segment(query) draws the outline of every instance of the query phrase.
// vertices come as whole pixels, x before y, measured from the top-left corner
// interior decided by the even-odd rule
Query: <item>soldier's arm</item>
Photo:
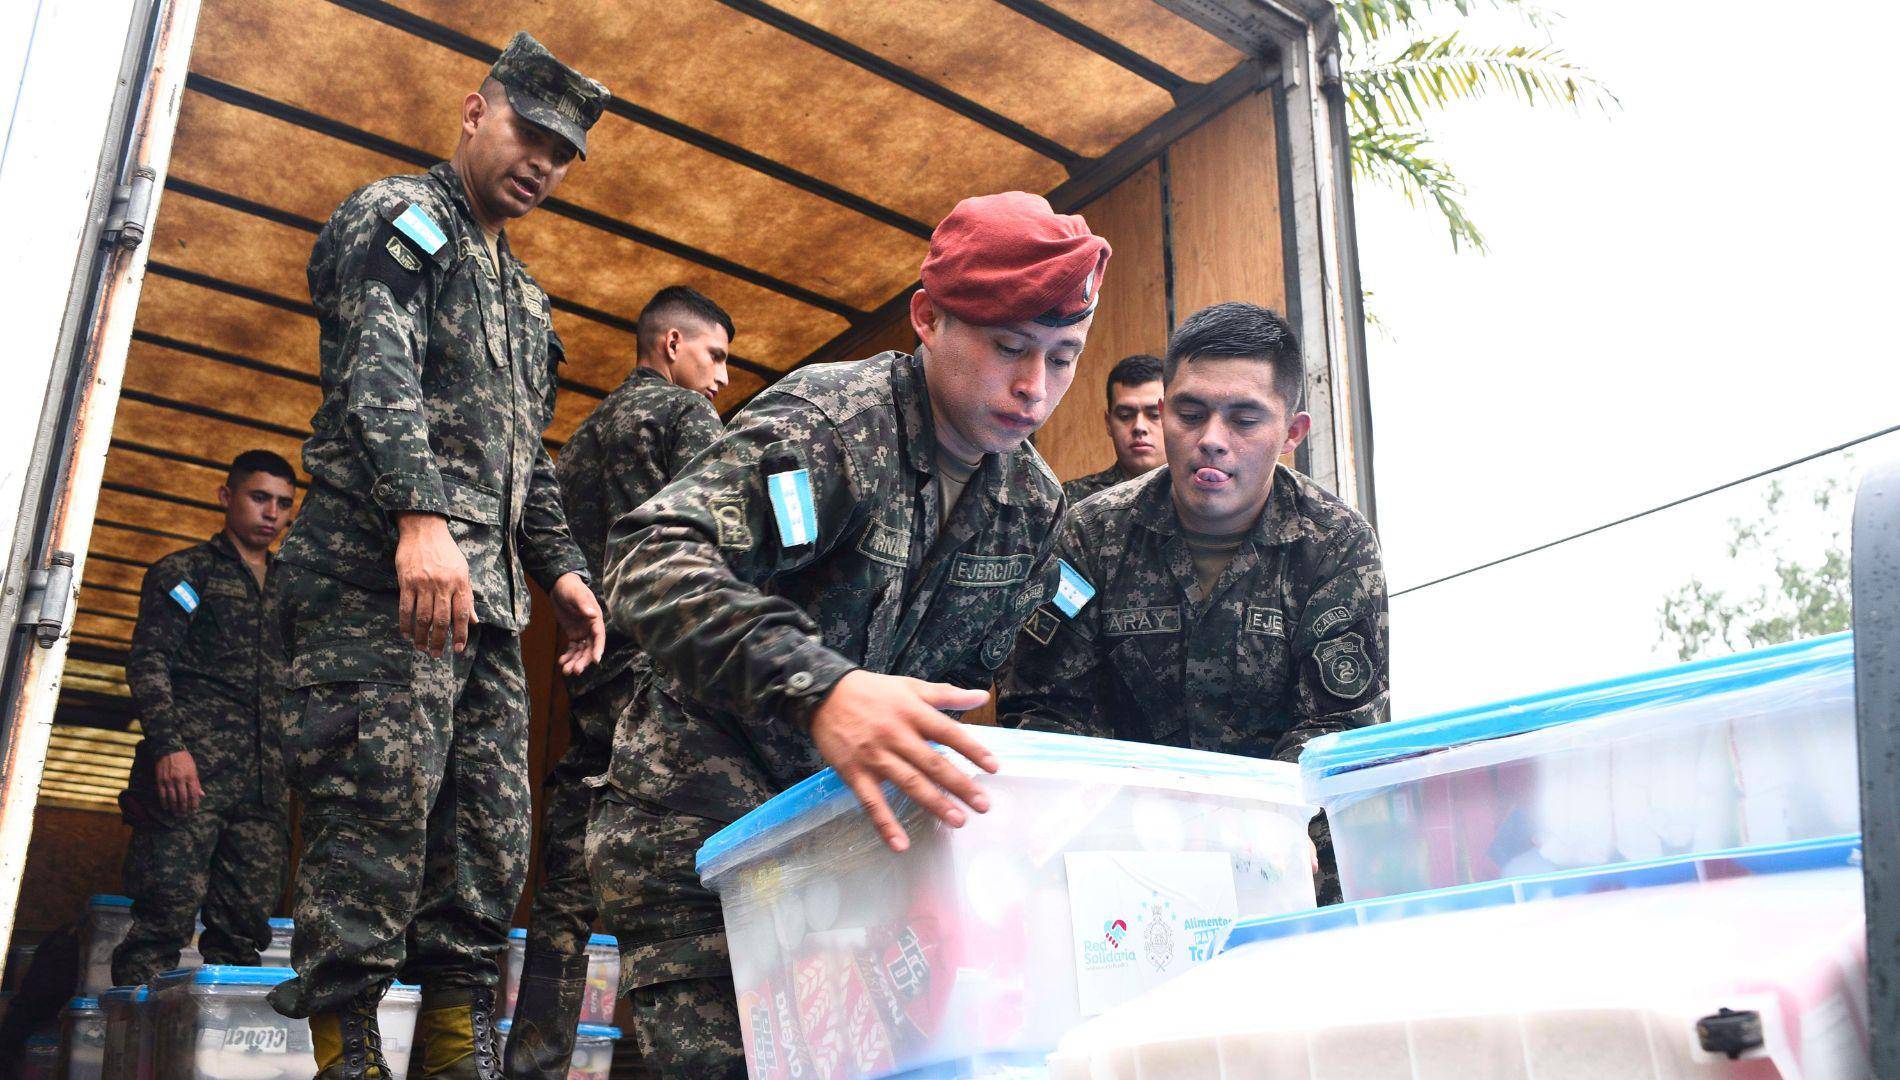
[[[669,480],[680,475],[691,461],[718,441],[725,429],[712,402],[696,396],[680,407],[668,431],[664,459],[664,469]]]
[[[1305,744],[1319,735],[1371,725],[1388,719],[1389,694],[1386,586],[1378,544],[1370,527],[1361,522],[1322,563],[1317,581],[1292,640],[1294,725],[1276,742],[1271,755],[1278,760],[1296,762]]]
[[[856,665],[822,644],[817,626],[798,605],[758,587],[773,577],[811,563],[846,536],[859,509],[859,486],[837,430],[814,407],[787,394],[769,394],[753,404],[719,440],[655,496],[614,523],[606,543],[606,594],[609,617],[701,704],[764,720],[785,716],[806,723],[812,708]],[[803,469],[809,487],[815,536],[808,542],[783,544],[767,477]]]
[[[1002,726],[1102,737],[1112,735],[1101,722],[1095,700],[1100,662],[1099,603],[1092,598],[1074,617],[1067,615],[1055,601],[1060,572],[1058,560],[1064,560],[1094,586],[1101,580],[1080,520],[1072,510],[1064,515],[1042,584],[1043,596],[1017,637],[999,698],[998,721]]]
[[[138,718],[155,759],[184,749],[173,693],[171,670],[173,658],[186,642],[197,590],[176,565],[163,559],[147,570],[142,584],[139,611],[126,666],[127,681]],[[182,581],[186,591],[173,595]]]
[[[521,551],[524,569],[545,589],[551,589],[556,581],[568,573],[577,573],[584,579],[590,578],[585,559],[569,529],[552,459],[545,446],[541,444],[531,473],[520,529]],[[564,355],[564,348],[556,332],[549,327],[549,375],[544,406],[546,416],[553,417],[557,369]]]

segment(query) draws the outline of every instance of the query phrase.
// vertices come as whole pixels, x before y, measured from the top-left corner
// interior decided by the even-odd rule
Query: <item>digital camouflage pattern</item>
[[[1198,602],[1195,569],[1171,496],[1168,469],[1074,506],[1058,531],[1057,553],[1097,590],[1072,620],[1050,603],[1039,608],[1024,627],[999,703],[999,724],[1295,761],[1306,742],[1321,734],[1369,725],[1388,719],[1386,588],[1378,545],[1371,526],[1353,509],[1305,477],[1281,465],[1276,472],[1268,506],[1207,598]],[[1338,895],[1328,871],[1322,873],[1321,898]],[[1314,837],[1324,847],[1323,825]]]
[[[115,971],[141,981],[174,965],[202,915],[206,927],[201,948],[211,962],[256,963],[256,950],[269,945],[268,918],[281,892],[287,841],[281,738],[275,706],[281,675],[281,649],[264,611],[263,592],[225,532],[205,542],[168,555],[151,565],[142,584],[139,614],[127,663],[127,680],[143,733],[122,805],[134,833],[123,865],[123,889],[134,900],[132,925],[114,957]],[[191,753],[205,797],[190,815],[169,815],[159,805],[154,772],[157,759],[182,749]]]
[[[1101,471],[1074,479],[1063,483],[1063,492],[1071,506],[1092,495],[1133,478],[1122,470],[1118,462]]]
[[[671,1080],[688,1076],[697,1080],[743,1080],[747,1077],[734,983],[728,974],[717,977],[676,981],[635,989],[629,996],[629,1006],[633,1019],[636,1056],[630,1075],[638,1080]]]
[[[423,175],[387,177],[355,192],[333,213],[312,250],[307,277],[319,318],[322,400],[302,455],[312,486],[282,546],[280,559],[374,590],[396,591],[394,513],[412,511],[443,514],[468,563],[478,622],[517,631],[529,620],[528,573],[545,588],[570,570],[585,573],[585,561],[567,530],[552,463],[540,437],[554,414],[556,368],[564,358],[547,297],[511,252],[505,231],[497,245],[502,269],[494,268],[454,170],[444,162]],[[439,229],[445,240],[432,253],[395,223],[414,205]]]
[[[296,884],[293,962],[298,976],[272,991],[272,1005],[289,1017],[334,1010],[354,995],[398,979],[434,990],[498,985],[498,964],[528,864],[531,805],[527,776],[528,693],[517,634],[495,626],[473,626],[465,652],[432,658],[398,635],[397,595],[288,566],[272,593],[290,653],[286,758],[302,802],[302,859]]]
[[[564,137],[584,159],[587,133],[598,120],[611,96],[607,87],[560,62],[528,32],[519,31],[490,69],[490,77],[504,84],[511,107],[527,119]]]

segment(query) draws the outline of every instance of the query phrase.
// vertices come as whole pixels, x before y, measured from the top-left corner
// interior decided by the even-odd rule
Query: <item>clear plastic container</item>
[[[38,948],[37,942],[12,945],[8,950],[6,968],[4,974],[4,991],[9,992],[15,989],[31,965]]]
[[[52,1033],[40,1033],[31,1036],[25,1040],[18,1074],[19,1080],[57,1080],[60,1054],[60,1036]]]
[[[112,986],[111,961],[113,952],[130,928],[132,915],[130,898],[111,894],[98,894],[90,897],[80,938],[81,978],[79,993],[95,997]]]
[[[1859,816],[1851,636],[1843,634],[1480,707],[1325,736],[1310,742],[1300,762],[1307,795],[1328,813],[1345,899],[1363,899],[1543,872],[1839,835],[1859,829]]]
[[[271,944],[260,955],[260,966],[275,967],[289,967],[291,962],[291,942],[294,931],[294,921],[289,918],[271,918],[269,922],[271,933]]]
[[[139,1014],[147,992],[144,986],[121,986],[108,989],[99,999],[105,1019],[105,1037],[101,1075],[104,1080],[137,1080],[139,1063]]]
[[[993,728],[970,728],[999,758],[1002,771],[983,780],[993,808],[957,831],[941,827],[904,802],[897,807],[913,844],[903,855],[889,852],[836,775],[827,770],[790,789],[710,839],[697,856],[701,878],[721,896],[750,1076],[872,1077],[928,1066],[949,1076],[993,1055],[1045,1054],[1074,1023],[1208,958],[1235,918],[1313,907],[1314,886],[1307,824],[1314,810],[1301,802],[1294,766],[1195,751]]]
[[[149,1002],[154,1034],[153,1080],[311,1080],[316,1073],[308,1022],[279,1015],[265,998],[272,988],[295,974],[288,968],[208,966],[167,972],[153,981]],[[397,1080],[406,1075],[420,1000],[420,988],[398,984],[387,990],[377,1013],[383,1051]]]
[[[587,945],[588,961],[587,986],[583,996],[579,1023],[608,1027],[613,1021],[618,988],[620,961],[616,937],[605,934],[592,934]],[[512,1016],[515,1009],[525,954],[527,930],[517,927],[509,932],[507,958],[503,974],[504,983],[503,1016]]]
[[[1216,960],[1068,1033],[1047,1062],[1053,1080],[1238,1080],[1248,1078],[1388,1080],[1770,1080],[1872,1080],[1867,1051],[1866,948],[1858,840],[1853,838],[1536,877],[1350,904],[1297,916],[1241,922]],[[1721,1018],[1721,1009],[1756,1014],[1760,1044],[1739,1043],[1733,1060],[1701,1032],[1747,1021]]]
[[[620,1028],[606,1025],[582,1024],[577,1028],[574,1052],[570,1062],[568,1080],[609,1080],[612,1067],[615,1043],[621,1038]],[[497,1027],[504,1045],[512,1028],[512,1019],[498,1021]]]
[[[99,1000],[91,997],[74,997],[62,1011],[60,1050],[57,1074],[60,1080],[100,1080],[103,1071],[106,1036],[106,1019]]]

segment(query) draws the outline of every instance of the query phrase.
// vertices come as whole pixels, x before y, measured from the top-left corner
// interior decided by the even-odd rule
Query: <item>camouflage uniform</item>
[[[1063,492],[1070,504],[1074,504],[1091,495],[1134,478],[1123,470],[1117,461],[1104,470],[1068,481],[1063,484]]]
[[[133,924],[112,957],[115,985],[136,985],[175,965],[201,911],[205,927],[199,946],[208,963],[255,965],[271,938],[267,920],[281,897],[288,842],[280,737],[274,718],[280,655],[256,579],[225,532],[155,562],[145,576],[126,674],[144,736],[136,752],[130,787],[121,801],[134,834],[124,861],[124,889],[134,899]],[[204,794],[198,810],[176,817],[160,809],[155,786],[155,761],[179,750],[191,752]]]
[[[389,177],[357,191],[336,210],[317,240],[307,272],[321,327],[322,402],[303,453],[313,486],[281,552],[287,570],[274,594],[290,659],[286,753],[303,805],[303,853],[296,893],[295,978],[272,992],[273,1005],[290,1017],[334,1010],[355,994],[398,977],[433,989],[492,986],[528,858],[527,695],[517,635],[530,616],[529,576],[548,587],[569,571],[586,575],[585,560],[569,535],[542,433],[552,416],[560,349],[547,299],[500,237],[495,268],[452,166],[440,163],[425,175]],[[466,652],[431,659],[398,633],[395,514],[405,510],[443,515],[469,566],[475,616]]]
[[[1348,505],[1283,465],[1277,469],[1267,507],[1206,600],[1199,602],[1195,570],[1172,499],[1167,469],[1077,504],[1061,525],[1056,550],[1097,592],[1072,620],[1050,603],[1038,609],[1024,628],[998,707],[1001,724],[1295,761],[1306,742],[1318,735],[1387,720],[1387,607],[1380,553],[1371,526]],[[1336,881],[1323,881],[1321,893],[1337,896]]]
[[[617,726],[613,758],[588,831],[589,866],[609,925],[621,940],[623,989],[633,998],[640,1039],[666,1075],[710,1075],[742,1069],[719,904],[694,873],[695,850],[714,831],[824,765],[806,730],[812,710],[843,676],[856,668],[986,689],[1009,652],[1017,630],[1048,587],[1053,526],[1063,504],[1059,485],[1032,447],[986,458],[944,521],[932,414],[919,357],[887,352],[865,361],[801,368],[762,393],[681,477],[615,526],[607,546],[607,596],[611,619],[653,656],[655,670]],[[765,478],[799,468],[807,471],[816,538],[785,547]],[[671,1028],[658,1022],[690,1008],[705,1024]]]
[[[536,888],[526,944],[523,980],[507,1051],[505,1071],[508,1076],[565,1075],[573,1037],[568,1015],[550,999],[578,998],[573,979],[556,976],[562,958],[583,958],[597,909],[583,851],[593,792],[585,780],[606,771],[611,757],[616,716],[626,709],[649,666],[634,642],[611,628],[602,662],[567,681],[570,698],[570,744],[542,787],[545,810],[540,882]],[[606,536],[614,521],[652,496],[721,434],[720,418],[707,397],[674,384],[652,368],[638,368],[577,427],[555,465],[569,524],[596,580],[600,580]]]

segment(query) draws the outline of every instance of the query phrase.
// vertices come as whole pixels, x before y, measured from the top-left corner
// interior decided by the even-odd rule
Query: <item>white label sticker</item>
[[[1210,958],[1235,920],[1237,903],[1231,854],[1223,852],[1086,852],[1065,854],[1080,1012],[1091,1017],[1125,1002]]]
[[[288,1032],[285,1026],[267,1024],[251,1026],[240,1026],[227,1029],[224,1033],[223,1047],[228,1050],[238,1050],[250,1052],[283,1052],[287,1046]]]

